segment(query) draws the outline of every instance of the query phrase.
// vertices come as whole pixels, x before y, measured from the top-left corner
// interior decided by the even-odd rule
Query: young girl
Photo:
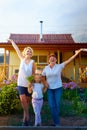
[[[36,73],[34,76],[34,82],[29,85],[29,90],[28,88],[29,92],[32,92],[32,104],[35,115],[35,126],[41,126],[41,111],[43,103],[43,92],[45,92],[46,91],[48,86],[45,84],[45,86],[42,82],[41,75],[40,73]]]
[[[31,47],[28,47],[24,48],[23,52],[22,54],[18,47],[13,40],[9,39],[8,38],[8,42],[11,42],[12,44],[12,45],[16,51],[18,55],[18,58],[19,56],[21,62],[20,64],[18,76],[18,82],[17,80],[18,90],[19,94],[21,103],[24,111],[23,120],[22,126],[26,126],[30,125],[29,122],[30,124],[29,114],[29,110],[30,98],[31,94],[28,93],[28,82],[26,78],[27,76],[31,76],[31,75],[35,74],[35,64],[34,60],[31,59],[32,55],[33,55],[33,51]]]

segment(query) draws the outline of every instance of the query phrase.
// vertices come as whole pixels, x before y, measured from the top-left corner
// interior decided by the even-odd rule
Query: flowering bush
[[[14,83],[10,83],[12,84],[7,84],[3,86],[0,92],[0,115],[5,115],[17,112],[19,108],[19,102],[20,104],[18,92],[15,88],[16,88],[16,87]]]
[[[13,83],[17,83],[17,80],[18,76],[19,75],[16,74],[12,75],[11,79],[9,79],[5,80],[7,79],[3,80],[3,83],[8,85],[9,84]]]
[[[17,82],[18,76],[19,75],[15,74],[13,76],[12,74],[11,81],[13,82]]]
[[[72,90],[76,88],[77,86],[77,84],[76,83],[72,81],[72,82],[67,83],[63,83],[64,90],[65,89],[70,88]]]
[[[63,84],[63,98],[66,99],[71,100],[75,97],[79,96],[77,84],[75,82],[71,81],[72,82],[64,83]]]
[[[5,115],[17,112],[19,108],[19,102],[20,104],[19,95],[17,89],[17,75],[15,74],[10,78],[12,79],[5,80],[7,79],[3,80],[3,83],[0,90],[0,113],[1,115]]]

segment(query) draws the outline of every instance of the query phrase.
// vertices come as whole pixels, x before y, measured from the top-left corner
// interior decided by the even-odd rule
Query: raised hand
[[[85,51],[84,50],[83,48],[80,49],[75,51],[75,54],[77,54],[81,52],[81,51]]]
[[[15,42],[11,39],[7,39],[7,41],[13,43],[11,42]]]
[[[87,52],[87,49],[84,49],[82,50]]]

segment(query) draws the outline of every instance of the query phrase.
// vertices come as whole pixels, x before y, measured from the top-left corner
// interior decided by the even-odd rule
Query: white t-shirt
[[[45,67],[42,73],[43,76],[46,76],[46,79],[50,89],[54,89],[62,87],[62,83],[61,74],[62,70],[64,67],[64,63],[60,63],[62,64],[55,64],[53,68],[49,68],[51,67],[48,65]]]
[[[44,85],[41,83],[34,83],[33,91],[32,96],[32,98],[36,99],[40,99],[43,98],[43,90],[42,92]]]
[[[18,85],[19,86],[28,87],[28,82],[26,78],[27,77],[32,75],[32,68],[34,60],[32,60],[28,63],[30,64],[27,64],[23,61],[25,60],[21,60],[20,67],[19,68],[18,79],[18,83],[17,81]]]

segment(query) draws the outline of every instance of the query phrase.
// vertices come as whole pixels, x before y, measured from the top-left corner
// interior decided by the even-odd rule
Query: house
[[[77,50],[81,48],[87,48],[87,43],[76,43],[72,37],[72,35],[70,34],[43,34],[42,36],[39,34],[10,34],[9,38],[13,39],[14,41],[18,46],[21,51],[26,47],[29,46],[33,48],[34,52],[34,54],[32,58],[35,60],[37,67],[41,67],[43,69],[48,63],[48,56],[49,54],[54,52],[57,56],[57,60],[59,64],[60,63],[66,60],[70,57],[75,53],[75,50]],[[68,65],[67,66],[63,71],[63,75],[73,80],[78,82],[82,82],[86,83],[87,81],[87,54],[86,52],[82,52]],[[17,55],[14,49],[11,44],[12,43],[6,42],[2,43],[0,43],[0,48],[4,48],[5,49],[4,58],[3,68],[4,70],[4,75],[5,75],[10,78],[14,73],[18,73],[18,71],[20,60]],[[6,51],[9,51],[9,62],[7,65],[6,62]]]

